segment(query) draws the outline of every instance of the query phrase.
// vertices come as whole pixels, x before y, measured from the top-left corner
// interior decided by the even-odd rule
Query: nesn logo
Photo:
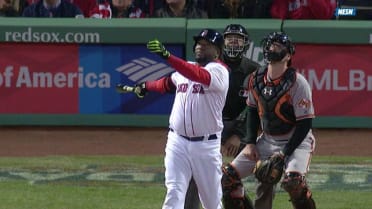
[[[356,9],[354,8],[337,8],[336,11],[336,16],[355,16],[356,14]]]

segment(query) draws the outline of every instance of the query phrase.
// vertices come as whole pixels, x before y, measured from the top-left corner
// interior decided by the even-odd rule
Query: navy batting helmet
[[[195,51],[196,43],[201,39],[203,39],[209,42],[217,47],[220,51],[221,53],[224,44],[224,40],[222,35],[218,32],[216,30],[210,29],[203,29],[198,35],[193,37],[193,38],[195,42],[193,48],[194,52]]]
[[[232,59],[241,58],[246,51],[249,47],[250,42],[248,33],[247,31],[242,25],[238,24],[229,24],[225,29],[223,35],[226,40],[226,36],[232,34],[241,36],[243,39],[243,45],[237,45],[239,46],[233,45],[225,44],[223,51],[225,56]]]

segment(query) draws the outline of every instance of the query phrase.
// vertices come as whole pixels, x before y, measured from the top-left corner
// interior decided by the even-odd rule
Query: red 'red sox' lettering
[[[200,84],[194,84],[193,87],[193,91],[191,92],[196,94],[197,93],[204,94],[204,90],[202,85]]]
[[[202,85],[203,84],[193,84],[192,87],[192,93],[194,94],[201,93],[199,94],[204,94],[204,89]],[[181,92],[185,93],[186,92],[188,88],[188,84],[187,83],[183,83],[178,85],[177,92]]]
[[[186,92],[187,91],[188,85],[187,83],[182,83],[180,84],[179,84],[177,89],[177,93],[180,92]]]

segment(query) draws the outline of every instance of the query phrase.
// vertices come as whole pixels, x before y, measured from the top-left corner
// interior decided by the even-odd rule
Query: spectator
[[[209,18],[271,18],[269,11],[271,7],[272,0],[262,0],[258,1],[254,0],[199,0],[198,6],[204,8],[208,13]]]
[[[95,9],[97,6],[98,5],[96,0],[70,0],[71,3],[79,7],[79,8],[83,13],[85,18],[86,17],[90,17],[91,11]]]
[[[81,16],[83,15],[80,9],[75,5],[71,3],[67,0],[43,0],[32,4],[26,8],[25,9],[22,16],[27,17],[51,17],[49,18],[58,17],[76,17]]]
[[[95,0],[68,0],[73,4],[74,4],[79,7],[79,8],[83,13],[85,17],[89,17],[90,11],[97,5],[97,1]],[[36,3],[40,1],[41,0],[14,0],[14,2],[19,2],[19,5],[23,5],[24,7],[24,8],[34,3]]]
[[[112,0],[108,1],[101,1],[97,7],[93,10],[91,16],[97,18],[142,18],[146,17],[146,15],[140,8],[135,5],[134,0]]]
[[[208,16],[206,12],[196,7],[196,6],[193,0],[165,0],[165,2],[164,6],[156,11],[154,16],[157,17],[177,17],[196,18],[208,18]]]
[[[11,0],[0,0],[0,16],[3,17],[15,17],[19,16],[18,12],[14,7]]]
[[[31,0],[23,0],[19,0],[17,3],[17,0],[15,0],[13,4],[15,9],[18,11],[19,16],[21,16],[23,13],[24,9],[30,5],[31,4],[33,4],[28,2],[30,1],[31,3]],[[36,0],[32,0],[33,2],[34,1]]]
[[[334,16],[336,5],[336,0],[274,0],[271,9],[271,15],[273,18],[286,19],[332,19]]]
[[[18,10],[20,15],[22,15],[25,8],[26,8],[32,4],[39,2],[41,0],[19,0],[19,8]],[[18,0],[13,0],[16,1]]]
[[[133,0],[112,0],[112,17],[115,18],[143,18],[146,16],[144,12],[138,7],[135,5]]]
[[[98,18],[103,19],[101,18],[108,19],[112,18],[112,1],[110,0],[99,0],[97,5],[90,11],[90,13],[89,17],[94,18]]]
[[[160,0],[134,0],[134,4],[140,8],[146,15],[146,17],[153,17],[156,10],[157,10],[163,7],[164,5],[164,1]]]
[[[31,5],[32,4],[39,2],[41,0],[19,0],[23,2],[23,3],[25,9],[26,7]]]
[[[0,0],[0,16],[11,17],[21,16],[23,11],[25,7],[29,6],[29,5],[28,1],[32,1],[30,0]],[[36,0],[32,0],[34,1]]]

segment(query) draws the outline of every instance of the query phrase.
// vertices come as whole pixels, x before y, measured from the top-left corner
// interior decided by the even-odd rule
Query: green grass
[[[341,164],[372,164],[372,158],[370,157],[364,157],[346,156],[316,156],[312,159],[312,163],[322,163]]]
[[[316,200],[317,209],[370,209],[372,201],[370,199],[372,195],[372,192],[366,192],[344,191],[314,191],[313,195],[315,202]],[[274,209],[290,209],[292,208],[291,204],[288,200],[288,194],[283,192],[276,195],[274,202]]]
[[[69,157],[63,156],[52,156],[48,157],[22,158],[0,158],[0,209],[139,209],[152,209],[161,208],[165,193],[165,188],[163,184],[163,156],[73,156]],[[319,209],[370,209],[372,204],[372,159],[367,157],[314,157],[312,164],[314,169],[309,172],[309,183],[313,188],[313,195]],[[292,209],[287,193],[279,188],[274,203],[274,209]],[[245,181],[252,197],[252,180],[249,179]],[[332,170],[334,166],[337,170]]]
[[[84,169],[90,166],[107,167],[113,168],[132,167],[134,166],[139,167],[145,167],[150,166],[155,167],[159,167],[163,166],[163,156],[49,156],[45,157],[0,157],[0,168],[34,168],[49,169],[53,168],[74,169]]]
[[[49,184],[33,185],[24,181],[12,181],[8,182],[0,182],[0,203],[0,209],[125,209],[146,209],[161,208],[162,201],[165,193],[165,188],[160,185],[114,185],[96,185],[92,183],[88,185],[79,185],[79,182],[75,185],[53,184]]]

